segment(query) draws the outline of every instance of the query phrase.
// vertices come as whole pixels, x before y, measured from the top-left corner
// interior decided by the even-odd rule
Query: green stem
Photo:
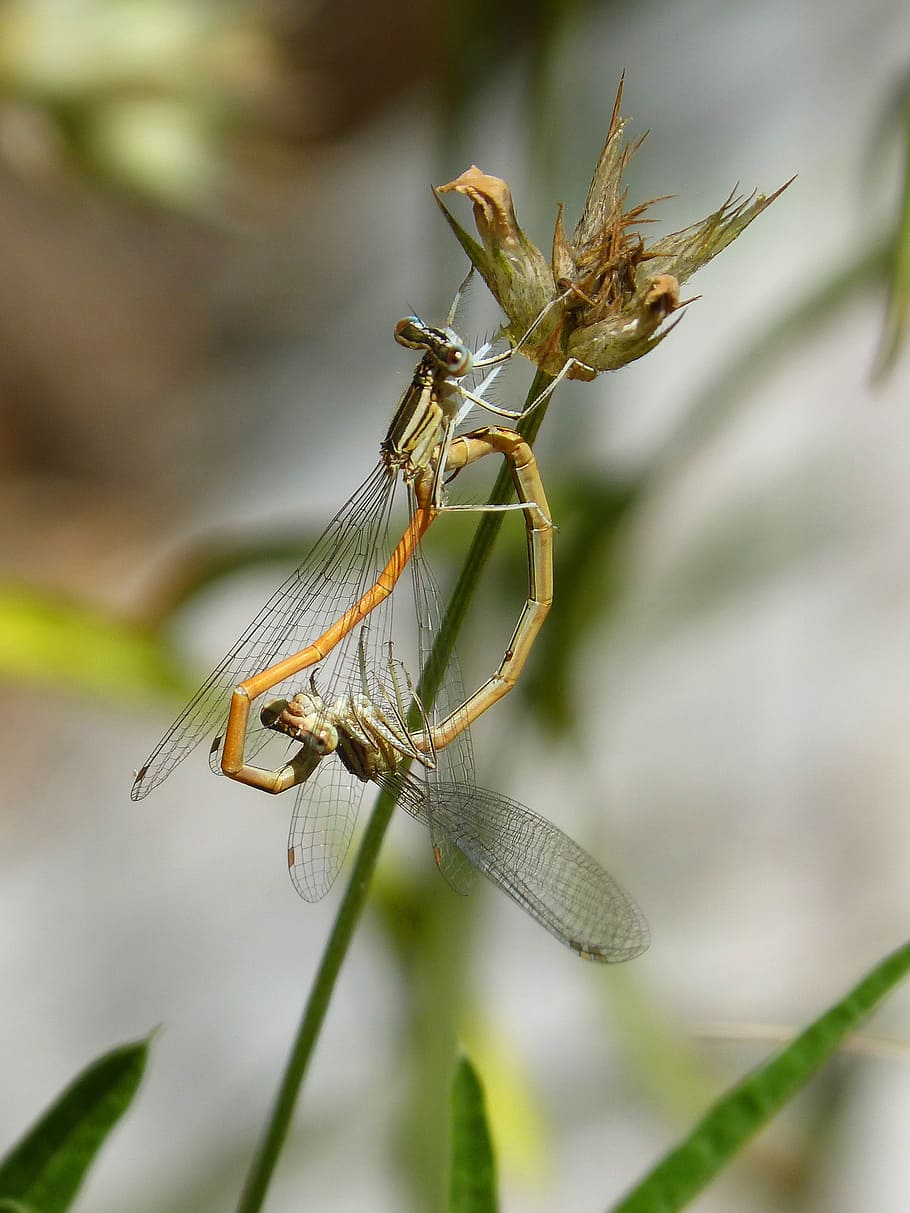
[[[342,965],[364,906],[382,841],[396,805],[393,796],[382,790],[367,824],[353,867],[350,878],[328,939],[297,1031],[265,1130],[252,1161],[237,1209],[239,1213],[258,1213],[262,1208],[266,1192],[288,1133],[298,1095]]]
[[[335,985],[365,904],[380,848],[395,807],[395,795],[383,790],[379,794],[355,858],[351,875],[311,987],[267,1124],[254,1156],[237,1208],[237,1213],[259,1213],[282,1148],[287,1136],[299,1094]],[[504,516],[502,512],[484,512],[449,602],[426,667],[420,679],[417,694],[423,704],[432,704],[471,600],[500,529]],[[512,483],[508,467],[501,468],[487,504],[506,504],[512,497]],[[516,428],[528,442],[533,444],[549,400],[521,420]],[[551,380],[538,369],[528,393],[527,402],[534,401]]]

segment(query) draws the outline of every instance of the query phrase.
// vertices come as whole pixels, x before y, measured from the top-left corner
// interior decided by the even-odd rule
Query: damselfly
[[[490,454],[502,454],[510,467],[525,518],[529,569],[528,597],[497,673],[465,702],[449,697],[450,709],[437,745],[445,745],[513,686],[552,601],[552,522],[531,448],[512,432],[491,426],[456,437],[457,426],[474,403],[511,416],[487,402],[482,396],[509,353],[475,357],[449,328],[442,332],[410,316],[395,326],[399,343],[425,351],[381,445],[378,466],[327,527],[303,562],[278,589],[165,734],[135,777],[131,797],[138,800],[164,780],[205,738],[210,740],[210,765],[233,778],[276,793],[299,782],[292,765],[282,761],[273,770],[250,762],[274,735],[249,721],[252,701],[267,691],[292,696],[304,671],[320,663],[322,679],[345,690],[351,686],[359,665],[351,639],[355,627],[371,614],[367,660],[380,669],[385,646],[392,638],[391,592],[433,520],[445,509],[486,507],[451,507],[444,502],[445,479]],[[323,893],[335,876],[353,829],[359,793],[347,797],[330,788],[313,808],[314,822],[336,817],[332,828],[340,840],[319,884]],[[406,487],[411,521],[395,546],[389,540],[393,502],[399,479]],[[423,561],[414,566],[417,598],[435,596],[431,580],[417,576]],[[490,372],[474,392],[463,381],[472,370]]]

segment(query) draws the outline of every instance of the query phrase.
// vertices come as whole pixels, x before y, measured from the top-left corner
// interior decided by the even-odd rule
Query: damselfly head
[[[280,699],[269,702],[260,710],[260,721],[263,726],[305,744],[313,753],[321,756],[335,751],[338,745],[338,730],[328,717],[325,704],[319,697],[305,693],[299,693],[290,700]]]
[[[274,728],[276,723],[287,710],[289,705],[287,699],[277,699],[266,704],[260,711],[260,721],[263,726],[267,728]]]
[[[400,320],[395,326],[394,335],[397,342],[407,348],[425,351],[430,354],[441,370],[448,376],[461,377],[467,374],[472,368],[472,355],[466,345],[450,332],[445,332],[427,325],[416,316],[409,316]]]

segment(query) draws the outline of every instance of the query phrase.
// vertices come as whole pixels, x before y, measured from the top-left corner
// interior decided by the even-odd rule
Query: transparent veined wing
[[[210,743],[211,765],[217,772],[221,741],[232,691],[238,683],[306,646],[327,629],[373,583],[386,562],[391,547],[389,523],[397,482],[397,476],[381,462],[331,521],[299,566],[278,588],[165,733],[135,777],[131,793],[133,800],[141,799],[162,782],[204,739]],[[266,730],[258,730],[258,736],[250,739],[248,753],[252,755],[270,738]]]

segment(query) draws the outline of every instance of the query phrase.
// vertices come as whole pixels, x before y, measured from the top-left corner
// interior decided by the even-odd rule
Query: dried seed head
[[[679,286],[731,242],[785,189],[789,182],[769,196],[754,194],[746,200],[731,194],[717,210],[700,222],[648,244],[636,228],[657,198],[626,210],[627,191],[621,182],[626,166],[645,136],[630,144],[623,139],[625,121],[619,114],[622,92],[621,80],[603,150],[597,163],[581,216],[570,239],[565,236],[562,204],[558,207],[550,263],[518,225],[509,184],[473,166],[434,192],[448,223],[507,317],[504,332],[523,354],[554,377],[569,363],[568,378],[593,379],[599,371],[616,369],[652,350],[674,326],[660,328],[668,316],[693,300],[680,301]],[[439,196],[448,192],[458,192],[470,198],[480,244],[458,224]]]

